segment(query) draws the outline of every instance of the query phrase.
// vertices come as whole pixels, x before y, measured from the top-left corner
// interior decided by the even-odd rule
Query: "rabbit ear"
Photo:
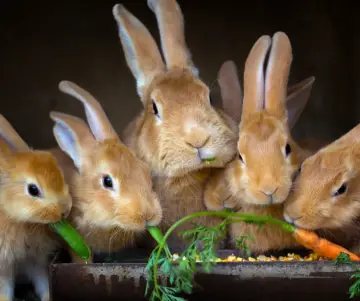
[[[238,77],[236,65],[234,61],[229,60],[224,62],[220,68],[218,75],[218,80],[220,88],[224,111],[235,121],[239,123],[241,118],[242,104],[242,91],[240,86],[240,82]]]
[[[20,136],[5,117],[1,114],[0,115],[0,139],[3,139],[13,151],[29,151],[30,149],[28,145]]]
[[[330,146],[335,146],[339,144],[347,144],[352,145],[360,142],[360,124],[359,124],[353,128],[345,134],[330,144]]]
[[[86,124],[82,119],[66,114],[58,112],[50,112],[50,117],[55,123],[53,130],[54,135],[57,142],[60,148],[71,157],[76,167],[80,170],[82,165],[83,152],[87,149],[91,149],[95,140]]]
[[[69,81],[61,81],[59,85],[59,89],[63,92],[76,98],[82,102],[85,108],[88,123],[90,127],[93,134],[97,140],[114,139],[119,139],[119,138],[116,132],[113,128],[104,111],[100,104],[90,93],[76,85],[76,84]]]
[[[176,67],[189,69],[193,72],[195,76],[199,76],[199,71],[193,64],[190,52],[186,44],[184,29],[184,18],[181,9],[176,0],[148,0],[147,2],[150,9],[154,12],[156,16],[161,38],[161,42],[162,48],[168,69]]]
[[[281,32],[278,32],[274,34],[272,41],[272,46],[267,66],[265,82],[265,106],[266,110],[282,118],[286,118],[286,100],[288,79],[292,60],[292,51],[289,39],[285,33]]]
[[[137,88],[138,94],[142,97],[146,89],[154,78],[159,74],[164,73],[165,67],[161,54],[155,41],[146,27],[121,4],[116,4],[113,8],[113,15],[118,25],[118,30],[120,39],[125,55],[127,63],[132,72],[137,82]]]
[[[314,75],[294,85],[289,88],[287,94],[288,94],[286,102],[288,118],[288,124],[291,129],[296,123],[304,109],[309,99],[312,87],[315,80]]]
[[[244,94],[242,114],[242,120],[246,117],[256,111],[262,110],[264,106],[264,77],[263,68],[267,52],[268,52],[271,42],[271,38],[266,35],[259,38],[254,45],[251,50],[247,58],[245,63],[244,78]]]

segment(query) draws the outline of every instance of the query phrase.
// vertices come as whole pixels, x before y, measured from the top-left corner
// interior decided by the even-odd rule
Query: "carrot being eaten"
[[[303,229],[296,228],[293,233],[294,237],[298,243],[307,248],[312,250],[319,255],[327,258],[335,260],[339,256],[341,252],[348,254],[351,260],[358,261],[360,260],[360,257],[340,246],[325,239],[320,237],[315,233],[311,231]]]

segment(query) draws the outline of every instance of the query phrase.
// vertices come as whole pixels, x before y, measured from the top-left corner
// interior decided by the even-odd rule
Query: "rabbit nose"
[[[185,140],[186,144],[193,148],[197,149],[201,148],[206,145],[210,138],[210,136],[208,133],[201,131],[196,130],[198,131],[192,130],[187,136],[186,134]]]

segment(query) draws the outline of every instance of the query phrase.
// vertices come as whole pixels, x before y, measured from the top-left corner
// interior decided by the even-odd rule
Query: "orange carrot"
[[[360,257],[351,252],[344,248],[325,239],[320,237],[315,233],[311,231],[306,230],[297,228],[293,233],[293,235],[298,243],[302,245],[307,248],[312,250],[319,255],[327,258],[335,260],[341,252],[345,253],[349,255],[351,260],[358,261],[360,260]]]

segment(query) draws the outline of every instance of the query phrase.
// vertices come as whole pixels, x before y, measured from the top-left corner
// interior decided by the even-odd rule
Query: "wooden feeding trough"
[[[245,262],[217,263],[210,274],[202,272],[200,265],[195,278],[196,286],[192,295],[183,297],[190,301],[197,301],[254,300],[258,301],[267,300],[300,300],[349,300],[348,290],[352,282],[349,278],[354,270],[348,265],[335,265],[333,261],[301,261]],[[61,252],[56,256],[50,266],[50,280],[52,301],[74,301],[84,300],[88,301],[133,300],[148,300],[144,296],[146,281],[146,273],[145,269],[149,252],[139,249],[137,250],[125,250],[115,256],[121,259],[116,263],[104,263],[107,256],[98,255],[93,264],[78,264],[70,263],[69,259],[65,253]],[[237,251],[231,250],[220,250],[217,255],[223,259],[232,254],[239,256]]]

